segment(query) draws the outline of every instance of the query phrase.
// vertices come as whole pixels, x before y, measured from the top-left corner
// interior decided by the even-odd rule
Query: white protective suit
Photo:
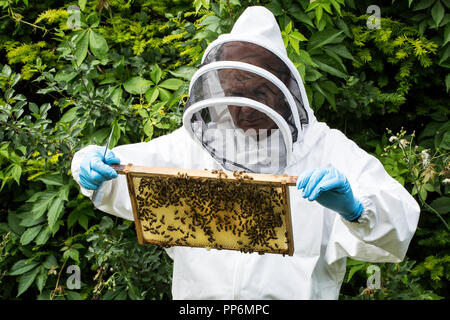
[[[313,201],[302,198],[300,192],[294,187],[289,188],[295,251],[293,257],[275,254],[242,253],[229,250],[208,250],[200,248],[174,247],[165,249],[174,262],[172,294],[174,299],[337,299],[345,273],[347,257],[370,262],[400,262],[404,258],[419,219],[420,208],[414,199],[398,182],[388,175],[379,161],[361,149],[341,132],[317,121],[309,105],[300,76],[294,66],[292,71],[299,80],[299,87],[308,115],[308,123],[299,128],[299,137],[292,145],[292,154],[284,173],[297,176],[309,169],[333,166],[344,174],[349,181],[355,196],[362,202],[364,209],[358,223],[346,221],[338,214]],[[186,128],[179,128],[170,134],[154,139],[149,142],[118,146],[112,150],[124,165],[130,163],[135,165],[199,169],[220,169],[220,164],[186,132]],[[249,7],[238,20],[231,33],[220,37],[211,46],[234,39],[262,44],[284,59],[288,60],[277,23],[270,11],[261,7]],[[98,210],[132,221],[133,217],[125,176],[121,175],[116,179],[105,182],[100,190],[104,195]],[[72,164],[72,173],[75,180],[79,182],[80,164],[85,154],[93,146],[88,146],[75,154]],[[92,191],[81,187],[81,191],[85,196],[92,197]]]

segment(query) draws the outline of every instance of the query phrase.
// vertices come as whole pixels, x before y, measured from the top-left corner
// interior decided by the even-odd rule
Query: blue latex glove
[[[117,172],[108,165],[115,164],[120,164],[120,159],[117,158],[111,150],[108,150],[104,158],[105,147],[96,146],[86,154],[82,161],[80,168],[80,184],[85,188],[91,190],[98,190],[105,181],[115,178],[118,176]]]
[[[297,178],[297,189],[303,189],[303,198],[307,198],[311,201],[315,200],[323,206],[337,212],[345,219],[351,221],[356,219],[363,213],[363,207],[361,202],[353,196],[353,193],[350,184],[345,176],[335,168],[317,168],[306,172]]]

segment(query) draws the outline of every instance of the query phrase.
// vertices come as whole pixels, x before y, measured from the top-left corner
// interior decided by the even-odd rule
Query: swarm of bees
[[[183,246],[238,250],[246,253],[257,252],[261,254],[268,253],[274,253],[287,254],[289,244],[286,221],[286,207],[280,186],[267,185],[249,182],[254,179],[243,171],[234,171],[232,179],[222,170],[211,170],[217,178],[191,177],[184,173],[180,173],[176,176],[154,176],[134,177],[136,209],[146,242],[160,245],[164,247],[175,246]]]

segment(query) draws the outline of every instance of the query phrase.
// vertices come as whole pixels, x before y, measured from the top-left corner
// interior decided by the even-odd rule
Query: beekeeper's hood
[[[200,143],[226,170],[243,170],[265,173],[278,173],[292,161],[293,144],[301,141],[305,127],[315,119],[309,105],[304,87],[298,71],[288,57],[276,19],[271,12],[263,7],[248,7],[236,22],[231,33],[222,35],[208,46],[203,56],[202,65],[192,78],[189,90],[189,100],[184,110],[183,125],[195,140]]]

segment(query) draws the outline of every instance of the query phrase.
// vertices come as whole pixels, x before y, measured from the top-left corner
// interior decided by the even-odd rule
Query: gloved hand
[[[98,190],[105,181],[115,178],[118,176],[116,171],[108,165],[115,164],[120,164],[120,159],[117,158],[111,150],[108,150],[105,156],[103,158],[105,147],[96,146],[86,154],[81,163],[80,170],[80,183],[85,189],[94,190]]]
[[[303,189],[303,198],[307,198],[311,201],[315,200],[323,206],[328,208],[337,212],[345,219],[351,221],[356,219],[363,213],[363,207],[361,202],[353,196],[353,193],[350,184],[345,176],[335,168],[317,168],[306,172],[297,178],[297,189]]]

